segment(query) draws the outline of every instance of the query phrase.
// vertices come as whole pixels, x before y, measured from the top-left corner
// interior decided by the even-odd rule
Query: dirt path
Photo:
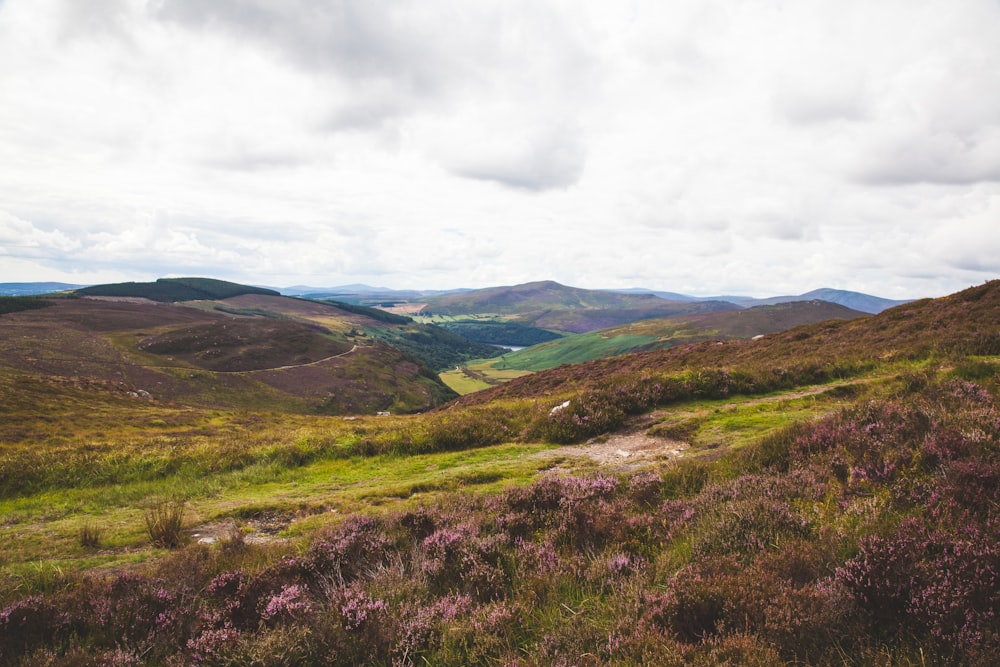
[[[360,347],[355,343],[350,350],[318,360],[301,364],[296,364],[277,367],[236,371],[228,371],[214,370],[191,366],[167,366],[163,365],[159,366],[143,365],[143,368],[162,370],[189,370],[224,375],[239,375],[268,372],[293,369],[317,365],[334,359],[344,357],[353,353]]]
[[[353,353],[358,349],[358,345],[354,344],[350,350],[318,360],[301,364],[296,364],[264,369],[256,369],[244,371],[213,371],[222,374],[240,374],[266,372],[281,370],[286,370],[311,366],[317,365],[337,358],[344,357]]]
[[[615,434],[600,442],[591,442],[586,444],[569,446],[547,452],[544,454],[577,457],[586,457],[600,464],[625,470],[645,464],[655,460],[674,458],[681,456],[690,446],[686,442],[653,437],[641,432]]]
[[[599,464],[626,470],[646,464],[652,461],[681,457],[691,446],[687,442],[648,435],[648,429],[669,414],[676,414],[677,407],[661,409],[635,417],[621,431],[593,439],[585,444],[566,446],[540,453],[539,456],[564,456],[588,458]],[[770,396],[753,398],[739,404],[744,407],[797,399],[824,393],[835,387],[863,384],[870,380],[856,379],[834,385],[820,385]]]

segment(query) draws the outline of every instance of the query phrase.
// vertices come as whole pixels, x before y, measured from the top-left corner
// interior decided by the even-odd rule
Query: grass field
[[[52,415],[23,416],[21,426],[31,445],[6,443],[0,458],[0,475],[8,481],[0,505],[0,561],[7,586],[20,586],[41,561],[65,571],[116,566],[156,557],[160,551],[150,545],[143,518],[150,508],[164,499],[182,499],[186,506],[184,523],[189,533],[207,524],[230,523],[251,537],[262,524],[254,517],[268,517],[261,539],[301,537],[355,512],[395,511],[454,493],[497,493],[501,488],[527,484],[557,461],[570,469],[594,469],[591,462],[560,457],[558,446],[540,443],[509,443],[460,451],[407,455],[354,456],[359,438],[413,439],[415,431],[428,428],[428,418],[417,416],[352,419],[243,412],[231,413],[111,404],[69,430],[51,431],[52,425],[64,422]],[[730,399],[687,402],[655,411],[653,419],[637,425],[651,437],[688,442],[687,457],[739,448],[792,423],[813,418],[840,407],[876,379],[861,383],[838,383],[760,397],[735,396]],[[98,548],[81,545],[80,534],[89,528],[100,534]],[[12,481],[24,467],[34,468],[31,475]],[[667,454],[650,462],[672,460]]]

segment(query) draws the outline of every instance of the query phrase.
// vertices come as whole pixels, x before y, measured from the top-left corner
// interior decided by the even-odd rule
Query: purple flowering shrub
[[[237,550],[190,545],[171,553],[157,569],[107,577],[68,577],[43,595],[8,592],[0,605],[0,665],[152,664],[179,665],[291,664],[378,665],[789,664],[931,664],[988,665],[1000,651],[1000,422],[993,394],[965,379],[936,384],[928,379],[883,400],[869,401],[771,436],[755,447],[628,473],[580,475],[548,473],[532,483],[485,497],[468,493],[394,514],[348,517],[297,549],[244,544]],[[612,385],[587,395],[622,415],[682,394],[760,390],[745,377],[714,371]],[[468,424],[453,432],[466,437],[475,430]],[[596,414],[566,407],[566,415]]]
[[[999,526],[989,520],[985,526],[961,525],[954,533],[930,526],[918,519],[905,520],[891,535],[868,537],[861,542],[859,554],[837,569],[836,579],[877,627],[889,632],[900,626],[926,632],[945,646],[954,646],[970,654],[992,646],[994,650],[1000,645],[1000,545],[997,540]]]
[[[66,631],[70,623],[70,616],[53,602],[39,595],[33,595],[11,603],[0,611],[0,646],[5,647],[5,652],[11,655],[19,655],[34,649],[52,644],[55,637]]]
[[[333,576],[345,582],[352,581],[382,562],[391,551],[392,543],[377,520],[368,516],[354,516],[349,518],[329,534],[313,541],[308,554],[311,566],[316,572],[329,576]]]

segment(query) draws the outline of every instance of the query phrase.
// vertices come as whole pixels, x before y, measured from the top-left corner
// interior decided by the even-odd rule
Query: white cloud
[[[637,285],[674,291],[767,293],[832,286],[902,297],[944,293],[996,275],[1000,168],[1000,8],[994,0],[735,2],[720,0],[602,2],[559,0],[493,0],[475,3],[395,1],[133,0],[5,0],[0,6],[0,237],[5,245],[0,281],[54,273],[137,278],[191,272],[269,284],[367,282],[412,287],[478,286],[547,278],[593,287]]]

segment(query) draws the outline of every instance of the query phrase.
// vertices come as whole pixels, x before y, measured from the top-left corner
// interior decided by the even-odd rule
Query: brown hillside
[[[254,299],[284,299],[280,297],[252,296],[217,302],[167,304],[138,299],[52,299],[50,308],[13,313],[0,317],[0,373],[14,374],[15,380],[4,387],[30,387],[43,394],[56,387],[83,393],[71,402],[94,400],[133,400],[137,397],[176,405],[256,408],[335,414],[387,410],[401,412],[426,409],[455,396],[443,384],[401,352],[387,345],[364,340],[362,346],[315,323],[275,317],[245,316],[214,310],[217,305],[236,311],[262,305]],[[358,316],[337,320],[338,308],[320,306],[331,324],[347,331]],[[26,390],[16,397],[0,396],[0,402],[28,405],[33,399]],[[309,303],[284,298],[290,310],[312,308]]]
[[[307,364],[348,352],[352,348],[351,344],[328,337],[329,332],[318,326],[287,320],[268,318],[231,318],[227,320],[171,329],[164,333],[141,338],[137,345],[139,350],[161,355],[167,355],[209,370],[231,372],[257,370]]]

